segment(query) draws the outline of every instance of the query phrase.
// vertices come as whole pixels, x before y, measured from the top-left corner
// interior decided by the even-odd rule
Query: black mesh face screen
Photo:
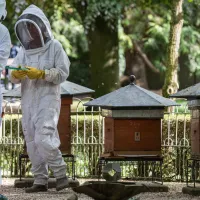
[[[46,26],[42,20],[38,17],[34,15],[30,14],[24,14],[26,15],[22,15],[18,20],[16,27],[16,32],[17,36],[21,43],[24,47],[27,50],[39,48],[46,44],[49,40],[51,40],[49,33]]]

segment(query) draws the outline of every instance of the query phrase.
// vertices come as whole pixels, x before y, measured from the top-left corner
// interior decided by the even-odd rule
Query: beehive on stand
[[[95,91],[90,89],[68,81],[64,81],[66,82],[61,83],[61,107],[59,120],[58,125],[58,129],[59,135],[61,142],[60,149],[63,154],[65,153],[70,154],[71,152],[71,119],[70,115],[71,111],[71,105],[73,101],[73,97],[80,97],[80,98],[92,96],[90,95]],[[4,97],[10,97],[21,98],[21,87],[16,87],[18,88],[9,91],[3,94]]]
[[[102,111],[102,114],[105,118],[105,137],[104,154],[119,155],[161,155],[161,120],[164,114],[164,107],[169,106],[178,105],[173,101],[165,98],[147,90],[140,87],[134,84],[135,78],[136,77],[132,76],[130,78],[131,83],[127,86],[91,101],[84,105],[87,106],[101,107]]]
[[[199,159],[200,157],[200,83],[182,90],[172,95],[171,96],[171,97],[176,98],[182,98],[187,99],[188,105],[189,110],[191,110],[191,149],[191,154],[192,158],[196,158]]]

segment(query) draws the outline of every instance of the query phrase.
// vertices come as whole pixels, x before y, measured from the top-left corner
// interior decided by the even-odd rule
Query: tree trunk
[[[146,77],[146,72],[145,65],[143,61],[136,51],[131,49],[127,49],[125,53],[126,67],[124,73],[124,74],[121,78],[121,86],[125,86],[131,83],[129,79],[130,75],[135,75],[136,77],[136,84],[144,88],[148,89],[148,85]]]
[[[179,52],[178,54],[180,44],[180,40],[183,23],[183,12],[182,10],[183,0],[173,0],[172,3],[171,22],[169,38],[169,42],[167,63],[167,67],[165,79],[165,83],[163,89],[163,96],[167,97],[171,94],[176,93],[179,87],[177,74],[178,66],[178,62]]]
[[[98,97],[106,94],[116,89],[119,85],[119,68],[118,59],[119,61],[118,54],[118,40],[117,21],[113,24],[114,28],[114,30],[111,29],[103,18],[99,17],[98,17],[95,22],[94,30],[89,30],[89,32],[87,36],[88,37],[89,51],[91,67],[91,81],[92,85],[91,86],[95,91],[95,97]]]

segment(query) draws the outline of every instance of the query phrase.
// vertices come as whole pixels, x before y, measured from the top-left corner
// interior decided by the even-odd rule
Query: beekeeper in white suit
[[[28,70],[12,71],[11,76],[11,81],[14,83],[21,83],[21,97],[23,120],[22,118],[23,131],[25,138],[27,147],[27,151],[32,164],[32,172],[34,175],[34,183],[32,187],[25,190],[29,193],[36,192],[47,191],[48,187],[47,183],[48,179],[48,166],[52,169],[57,180],[56,188],[58,191],[67,187],[68,187],[68,179],[66,176],[66,164],[63,159],[59,149],[60,141],[57,129],[57,125],[61,106],[60,93],[60,84],[66,80],[69,74],[69,70],[70,62],[60,43],[54,39],[51,30],[50,24],[43,11],[34,5],[29,5],[18,19],[15,25],[15,29],[16,35],[22,46],[13,64],[17,66],[28,67]]]
[[[6,1],[4,0],[0,0],[0,74],[6,65],[10,52],[11,44],[10,35],[8,30],[1,22],[5,19],[7,14],[6,7]],[[1,84],[0,86],[0,119],[1,119],[2,107],[2,97]],[[0,121],[0,126],[1,124],[1,120]]]

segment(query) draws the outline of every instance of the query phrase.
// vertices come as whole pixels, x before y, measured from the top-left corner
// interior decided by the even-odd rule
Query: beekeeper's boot
[[[28,188],[25,189],[25,192],[28,193],[45,192],[48,190],[48,186],[46,185],[42,185],[34,184],[32,187]]]
[[[57,178],[56,185],[56,190],[59,191],[65,188],[68,188],[69,186],[69,182],[67,177],[65,175],[65,177],[58,179]]]

